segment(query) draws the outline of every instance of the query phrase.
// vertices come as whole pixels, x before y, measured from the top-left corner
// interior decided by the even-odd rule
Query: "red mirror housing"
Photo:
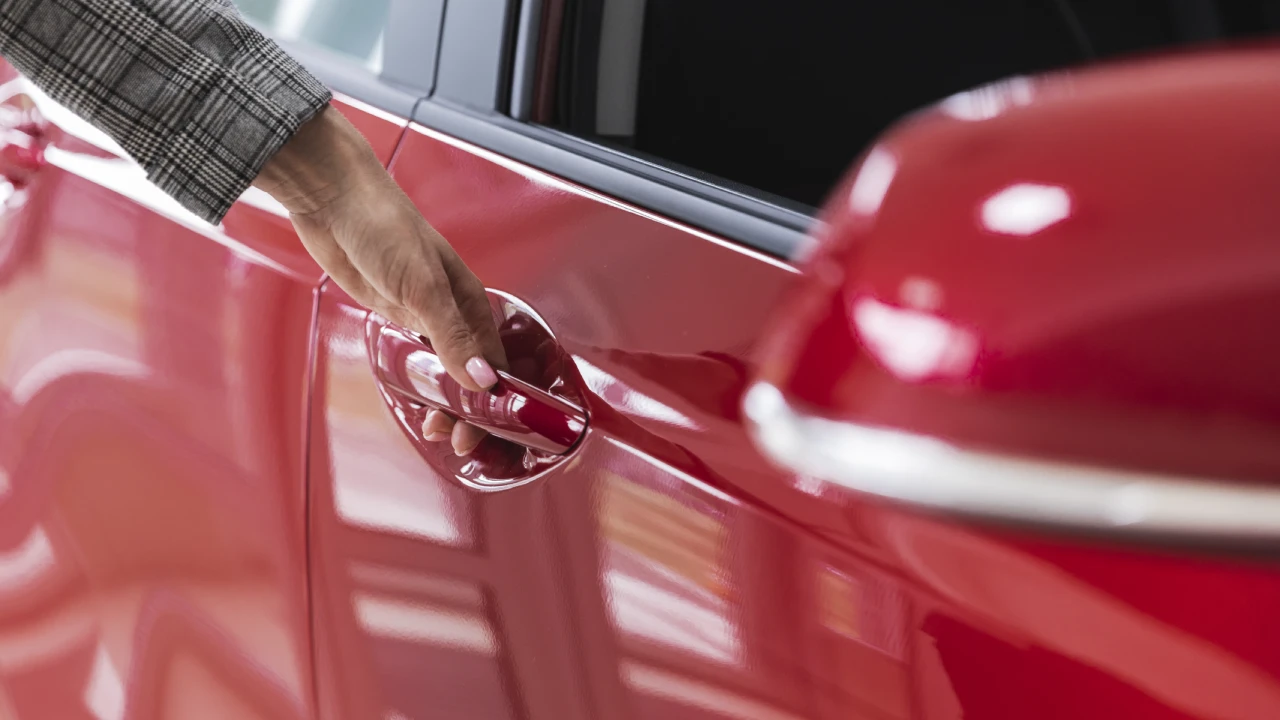
[[[1210,538],[1280,539],[1280,49],[1253,49],[1138,61],[1078,73],[1008,81],[955,96],[904,121],[871,149],[831,201],[801,289],[778,311],[746,409],[759,444],[773,458],[794,470],[841,486],[939,510],[1036,525]]]

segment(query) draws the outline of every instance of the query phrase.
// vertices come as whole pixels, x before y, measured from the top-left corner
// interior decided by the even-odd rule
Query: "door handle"
[[[395,393],[412,402],[442,410],[458,419],[477,426],[496,436],[528,448],[556,455],[564,455],[574,448],[587,430],[587,416],[583,408],[502,371],[498,371],[499,383],[489,391],[477,392],[465,388],[447,374],[440,359],[426,339],[414,333],[382,323],[373,335],[375,372],[385,392]]]
[[[0,125],[0,174],[13,185],[20,188],[26,185],[46,164],[45,151],[48,144],[47,126],[41,122],[29,119],[18,123]]]

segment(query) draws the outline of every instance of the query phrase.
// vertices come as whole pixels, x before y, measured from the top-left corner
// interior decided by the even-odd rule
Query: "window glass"
[[[316,45],[357,60],[374,72],[380,72],[382,59],[382,40],[391,0],[235,0],[238,7],[245,16],[274,37]]]
[[[538,88],[534,120],[646,157],[811,207],[818,206],[858,153],[902,115],[963,90],[1010,76],[1048,70],[1133,51],[1267,33],[1280,26],[1280,0],[1107,0],[787,0],[562,0],[548,20],[560,32],[560,46],[550,86]]]

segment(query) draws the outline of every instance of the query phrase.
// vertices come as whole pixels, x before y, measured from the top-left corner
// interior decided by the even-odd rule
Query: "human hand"
[[[268,164],[254,184],[284,204],[305,247],[334,282],[358,302],[396,323],[428,338],[448,373],[465,388],[486,391],[498,382],[494,367],[506,369],[506,360],[484,287],[444,238],[424,218],[387,173],[360,133],[336,110],[329,107],[304,126]],[[430,411],[422,428],[425,439],[434,443],[449,439],[457,455],[470,454],[486,435],[482,429],[455,420],[441,411]]]

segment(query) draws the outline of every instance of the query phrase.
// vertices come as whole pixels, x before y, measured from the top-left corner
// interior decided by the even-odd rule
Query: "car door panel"
[[[279,205],[252,190],[217,229],[195,219],[149,184],[118,147],[6,68],[2,89],[6,123],[18,117],[40,119],[47,147],[41,166],[17,187],[7,182],[0,217],[0,698],[0,716],[12,718],[311,717],[313,702],[305,533],[305,405],[313,308],[321,271],[301,247]],[[338,101],[338,107],[353,118],[387,160],[404,127]]]
[[[322,294],[319,315],[319,345],[313,394],[311,457],[313,584],[322,717],[587,718],[582,692],[565,693],[577,680],[565,638],[572,635],[558,580],[563,576],[552,534],[538,508],[546,504],[546,485],[535,484],[519,494],[474,491],[459,484],[445,463],[452,454],[425,446],[407,435],[372,372],[369,350],[370,315],[330,283]]]
[[[437,465],[439,452],[405,434],[371,372],[366,340],[368,318],[343,293],[328,287],[321,305],[321,342],[312,422],[313,542],[320,681],[325,717],[701,717],[711,703],[766,717],[821,717],[821,702],[836,716],[855,705],[874,718],[907,718],[906,595],[890,577],[806,537],[787,523],[709,486],[705,464],[593,398],[591,429],[568,461],[526,484],[484,491],[461,484]],[[876,673],[883,683],[845,688],[823,671],[832,657]],[[834,572],[844,592],[818,601],[817,587]],[[879,603],[849,622],[839,619],[857,608],[866,587]],[[614,434],[648,439],[643,450],[622,443]]]
[[[1126,547],[1099,541],[1072,541],[974,529],[899,512],[886,512],[875,518],[907,579],[923,591],[912,622],[922,718],[972,716],[997,718],[1038,717],[1262,718],[1272,716],[1280,703],[1275,625],[1267,610],[1280,588],[1280,579],[1271,563],[1247,558],[1222,558],[1179,550]]]
[[[398,528],[370,536],[355,558],[332,548],[355,546],[316,475],[316,576],[372,579],[366,564],[383,565],[381,579],[415,577],[414,587],[467,587],[452,592],[484,610],[485,637],[495,637],[488,683],[502,682],[502,703],[485,704],[457,686],[415,699],[410,688],[463,667],[455,660],[418,651],[415,677],[390,660],[379,669],[357,659],[377,644],[352,609],[359,592],[346,578],[317,591],[318,609],[342,615],[348,632],[320,662],[322,678],[360,667],[367,685],[360,712],[398,712],[407,717],[544,717],[573,712],[602,717],[1013,718],[1028,717],[1264,717],[1276,704],[1276,662],[1266,610],[1243,607],[1238,598],[1270,598],[1280,586],[1270,566],[1075,538],[1047,538],[932,519],[771,469],[751,448],[738,409],[764,312],[794,283],[791,267],[442,133],[412,125],[392,167],[394,177],[488,285],[520,298],[542,316],[574,363],[590,417],[587,435],[566,461],[526,484],[482,492],[432,468],[432,454],[392,414],[373,377],[360,334],[364,315],[343,300],[350,337],[341,341],[368,428],[340,427],[334,389],[317,389],[312,463],[364,483],[386,482],[385,463],[361,476],[332,459],[341,444],[366,442],[369,456],[397,457],[393,484],[425,506],[463,508],[469,530],[430,538]],[[378,514],[386,524],[406,510],[388,503]],[[466,536],[472,555],[447,546]],[[518,571],[493,559],[518,555]]]
[[[814,538],[740,490],[743,480],[795,492],[751,450],[736,415],[748,357],[761,315],[794,276],[789,266],[635,209],[439,133],[413,125],[397,155],[392,174],[486,283],[525,302],[543,318],[572,362],[590,417],[588,433],[567,459],[526,482],[479,490],[442,469],[438,455],[397,418],[371,367],[366,314],[330,286],[324,294],[312,421],[313,547],[321,688],[332,688],[324,709],[333,717],[401,714],[405,717],[702,717],[720,704],[751,717],[836,717],[854,707],[875,718],[907,717],[909,706],[905,629],[910,601],[898,582],[861,559]],[[872,672],[885,682],[843,688],[830,659]],[[839,628],[866,591],[883,600],[857,618],[859,632]],[[443,615],[472,629],[467,647],[442,624]],[[824,581],[830,588],[826,615],[812,609]],[[500,704],[482,693],[500,686]]]

